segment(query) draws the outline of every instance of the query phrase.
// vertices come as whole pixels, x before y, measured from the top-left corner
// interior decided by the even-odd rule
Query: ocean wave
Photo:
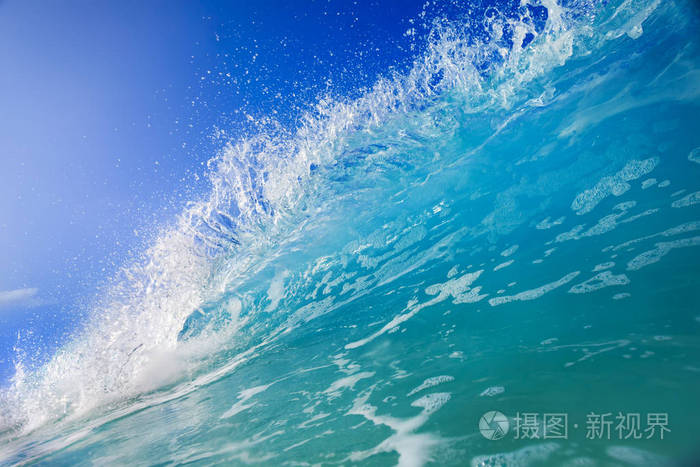
[[[551,71],[591,54],[611,41],[640,37],[645,20],[662,5],[657,1],[627,1],[605,5],[581,1],[557,3],[553,0],[527,2],[507,16],[492,8],[479,24],[480,36],[468,20],[434,19],[424,46],[407,72],[382,77],[358,99],[322,97],[313,109],[300,117],[297,129],[289,130],[266,120],[260,133],[228,143],[209,163],[210,192],[201,199],[192,201],[172,225],[161,229],[152,245],[134,263],[126,265],[108,284],[107,292],[97,298],[89,320],[43,367],[30,369],[19,359],[10,385],[0,394],[0,432],[15,438],[59,419],[69,424],[99,407],[122,408],[124,401],[156,393],[155,400],[175,396],[221,376],[236,367],[230,355],[249,355],[318,314],[319,301],[309,300],[298,308],[280,307],[279,286],[313,295],[302,274],[295,276],[296,285],[288,282],[284,260],[305,245],[307,258],[313,258],[316,243],[352,248],[361,255],[363,242],[352,243],[349,231],[362,229],[361,221],[374,215],[381,217],[387,201],[401,203],[399,193],[464,162],[522,115],[553,104],[560,98]],[[408,267],[400,264],[396,269],[376,271],[383,284]],[[559,85],[587,71],[574,68],[557,77]],[[322,256],[309,268],[313,272],[329,270]],[[470,151],[442,150],[467,139]],[[364,284],[356,280],[354,294],[361,295]],[[503,296],[490,302],[504,303],[512,297]],[[316,235],[323,225],[327,238]],[[274,284],[261,291],[259,283]],[[141,406],[130,402],[131,411]]]

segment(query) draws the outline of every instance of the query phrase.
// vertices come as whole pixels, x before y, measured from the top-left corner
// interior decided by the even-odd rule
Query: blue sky
[[[31,357],[44,358],[83,319],[98,286],[106,283],[113,271],[141,249],[159,226],[172,220],[185,202],[207,189],[203,165],[224,143],[211,137],[218,127],[235,139],[245,135],[247,118],[270,116],[292,128],[296,117],[323,92],[347,96],[372,83],[378,74],[409,63],[412,40],[404,35],[421,12],[424,1],[207,2],[171,1],[126,1],[120,2],[7,0],[0,5],[0,383],[10,376],[16,343]]]

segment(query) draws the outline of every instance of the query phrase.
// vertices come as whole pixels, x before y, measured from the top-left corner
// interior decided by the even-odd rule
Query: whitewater
[[[467,8],[433,18],[410,67],[384,75],[357,96],[321,96],[291,129],[264,119],[250,136],[231,140],[208,162],[209,193],[191,201],[170,225],[158,226],[151,245],[121,269],[91,301],[90,317],[46,363],[36,366],[17,358],[14,378],[0,390],[0,464],[81,465],[239,465],[674,465],[699,459],[697,429],[700,376],[700,16],[697,4],[680,0],[523,1],[508,8],[489,8],[477,15]],[[589,438],[586,428],[589,413],[631,413],[668,415],[666,436],[616,437]],[[520,439],[514,436],[519,413],[567,413],[568,437]],[[503,439],[488,439],[478,422],[491,409],[506,414],[510,431]]]

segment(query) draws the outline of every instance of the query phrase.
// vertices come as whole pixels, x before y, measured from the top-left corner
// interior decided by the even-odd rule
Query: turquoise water
[[[697,5],[680,1],[624,1],[563,6],[546,0],[547,22],[541,27],[526,14],[510,23],[513,45],[501,40],[505,20],[495,13],[485,20],[492,37],[482,44],[470,40],[468,24],[454,20],[436,24],[422,54],[407,73],[384,78],[359,98],[323,100],[295,132],[270,127],[244,141],[233,141],[210,162],[212,190],[208,197],[194,201],[134,264],[126,265],[95,304],[92,320],[41,369],[28,369],[18,360],[16,377],[0,396],[0,463],[79,465],[261,464],[266,465],[693,465],[700,456],[696,426],[700,388],[700,40]],[[500,439],[488,439],[480,430],[480,417],[492,409],[505,414],[509,431]],[[567,436],[545,436],[544,414],[567,414]],[[618,415],[640,414],[639,439],[618,430]],[[609,413],[609,437],[592,434],[591,419]],[[535,414],[534,439],[525,439],[525,414]],[[667,417],[655,431],[646,431],[657,416]],[[529,32],[535,39],[526,47],[520,46]]]

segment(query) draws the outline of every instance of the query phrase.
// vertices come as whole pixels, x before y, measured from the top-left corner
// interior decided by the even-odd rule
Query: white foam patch
[[[331,415],[330,413],[323,413],[323,412],[317,414],[306,420],[298,425],[297,426],[298,428],[305,429],[309,428],[314,426],[314,423],[324,419]]]
[[[616,251],[627,248],[638,243],[655,238],[660,236],[665,237],[669,237],[681,234],[700,230],[700,221],[692,221],[667,229],[667,230],[650,235],[631,240],[615,246],[612,249]]]
[[[691,247],[700,245],[700,236],[696,236],[689,238],[676,240],[669,242],[662,242],[656,243],[655,248],[640,254],[627,263],[627,270],[637,270],[659,261],[673,249]]]
[[[614,206],[613,207],[613,211],[618,211],[625,212],[631,209],[636,206],[637,202],[633,200],[628,201],[619,203]]]
[[[411,403],[411,406],[416,407],[420,407],[424,409],[424,413],[428,415],[432,414],[438,410],[445,404],[449,401],[451,397],[451,393],[432,393],[423,396],[416,400]]]
[[[483,272],[483,269],[475,272],[465,274],[458,278],[452,279],[444,283],[440,283],[429,286],[425,290],[426,294],[431,295],[441,295],[457,297],[467,291],[471,285]]]
[[[642,160],[631,160],[619,171],[611,176],[604,177],[592,188],[584,191],[576,196],[571,205],[572,210],[578,215],[582,215],[591,211],[603,200],[609,196],[620,196],[629,190],[631,187],[628,182],[639,178],[653,171],[660,160],[655,157]]]
[[[691,206],[700,203],[700,190],[690,194],[684,197],[673,202],[671,205],[674,208],[679,208]]]
[[[334,357],[332,363],[338,367],[338,371],[342,372],[346,374],[351,374],[355,373],[360,370],[361,367],[357,364],[352,362],[348,359],[344,358],[345,354],[339,354]]]
[[[422,384],[411,390],[407,395],[409,397],[425,389],[449,382],[454,381],[454,377],[447,375],[441,375],[425,379]]]
[[[569,289],[569,293],[573,293],[577,294],[593,292],[610,286],[618,286],[630,284],[629,278],[624,274],[615,275],[610,272],[612,271],[604,271],[589,279],[588,280],[573,286]]]
[[[643,217],[645,217],[656,213],[660,211],[660,209],[658,208],[653,208],[629,217],[623,219],[619,222],[622,224],[631,222]]]
[[[605,234],[617,228],[618,224],[631,222],[638,219],[658,212],[658,209],[650,209],[641,213],[622,219],[627,214],[628,210],[632,208],[637,204],[634,200],[629,202],[619,203],[612,208],[614,212],[598,220],[598,222],[587,230],[583,232],[584,224],[578,225],[569,231],[558,235],[554,241],[559,242],[574,240]]]
[[[275,276],[271,282],[269,288],[267,292],[269,303],[265,310],[266,312],[270,312],[275,310],[278,306],[285,294],[284,283],[285,278],[289,275],[289,272],[285,270],[275,275]]]
[[[172,463],[179,465],[194,465],[211,464],[211,459],[219,459],[226,458],[226,465],[269,465],[271,461],[276,455],[272,453],[262,451],[259,455],[251,455],[250,448],[262,444],[263,446],[268,445],[271,439],[284,434],[284,430],[278,430],[268,434],[264,431],[256,433],[249,437],[240,441],[236,441],[219,443],[216,447],[208,449],[206,451],[195,449],[180,449],[175,459]],[[97,462],[94,464],[103,465],[125,464],[124,457],[120,456],[116,462]]]
[[[516,252],[519,247],[519,245],[517,244],[515,244],[506,249],[500,253],[501,256],[506,257],[510,256],[514,253]]]
[[[555,242],[562,242],[571,240],[575,240],[581,238],[581,232],[585,226],[585,224],[575,225],[571,230],[560,234],[555,237]]]
[[[603,24],[613,23],[618,27],[610,30],[605,34],[606,39],[615,39],[625,34],[632,39],[637,40],[643,33],[643,24],[651,15],[661,2],[661,0],[655,0],[641,5],[637,2],[627,0],[621,3],[616,9],[614,14],[607,20]],[[632,12],[631,16],[625,17],[624,13]]]
[[[569,460],[564,464],[562,464],[562,467],[597,467],[600,463],[592,458],[588,457],[578,456],[580,457],[575,457]]]
[[[505,388],[502,386],[491,386],[482,391],[479,395],[481,397],[493,397],[497,395],[501,394],[505,392]]]
[[[619,224],[624,224],[635,221],[643,217],[649,216],[658,212],[659,208],[650,209],[632,216],[623,218],[629,209],[633,208],[637,204],[636,201],[629,201],[625,203],[621,203],[613,207],[613,213],[602,218],[592,227],[583,232],[584,224],[578,225],[569,231],[557,235],[554,241],[559,243],[571,240],[576,240],[597,235],[602,235],[616,229]]]
[[[598,355],[628,346],[631,341],[624,339],[619,340],[599,343],[576,344],[564,345],[551,348],[552,350],[556,350],[564,348],[569,348],[575,351],[580,351],[584,354],[574,361],[567,362],[564,366],[565,368],[571,367],[578,363],[588,360]],[[590,325],[583,328],[587,329],[590,328]]]
[[[599,220],[596,225],[595,225],[581,235],[581,237],[588,237],[597,235],[601,235],[605,233],[609,232],[615,229],[617,225],[617,219],[619,218],[624,214],[611,214],[604,217]]]
[[[448,272],[447,277],[448,279],[452,278],[458,274],[459,270],[458,266],[456,265],[455,264]]]
[[[644,191],[645,190],[657,184],[657,180],[654,178],[649,178],[651,179],[644,180],[641,185],[641,187]]]
[[[315,438],[308,438],[293,444],[283,449],[283,452],[286,452],[301,446],[307,443],[313,439]]]
[[[365,345],[380,336],[395,329],[396,327],[410,319],[423,309],[446,300],[451,297],[454,297],[453,303],[457,304],[464,303],[473,303],[481,300],[487,296],[480,294],[481,286],[471,289],[470,285],[483,273],[483,269],[472,273],[468,273],[457,278],[451,279],[444,283],[433,284],[425,289],[426,294],[431,295],[438,295],[434,298],[424,303],[419,303],[413,300],[408,303],[406,308],[407,312],[400,314],[393,319],[379,330],[368,337],[345,345],[345,349],[353,349]]]
[[[562,216],[555,220],[550,220],[550,217],[547,217],[541,221],[536,225],[536,229],[541,230],[549,229],[555,226],[559,225],[563,223],[566,217]]]
[[[631,296],[631,294],[630,293],[622,292],[624,293],[620,293],[613,295],[612,299],[615,300],[619,300],[627,298]]]
[[[499,264],[493,268],[493,271],[497,271],[504,268],[510,266],[512,263],[513,265],[514,260],[510,259],[512,260],[506,261],[504,262]]]
[[[639,466],[660,466],[670,465],[669,459],[659,455],[641,449],[628,446],[611,446],[606,449],[606,453],[612,458],[630,465]]]
[[[610,262],[600,263],[593,268],[593,272],[597,272],[609,269],[615,266],[615,262]]]
[[[700,147],[697,147],[690,151],[688,155],[688,160],[692,162],[694,162],[700,164]]]
[[[507,296],[495,297],[489,300],[489,305],[494,306],[515,301],[524,301],[533,300],[539,298],[545,294],[569,282],[579,275],[580,271],[576,271],[566,275],[558,280],[544,285],[534,289],[524,291],[512,296]]]
[[[482,287],[478,286],[473,288],[468,291],[460,294],[452,301],[453,304],[474,303],[478,302],[485,298],[488,294],[480,294]]]
[[[359,373],[353,374],[339,379],[333,382],[323,393],[332,399],[340,396],[345,389],[354,389],[355,385],[361,380],[373,377],[375,373],[373,372],[361,372]]]
[[[254,406],[256,404],[252,403],[247,404],[246,402],[254,396],[258,394],[267,390],[272,384],[258,386],[248,389],[243,390],[239,393],[238,398],[239,400],[227,411],[220,417],[222,419],[229,418]]]
[[[472,458],[471,463],[471,467],[488,467],[513,466],[526,467],[534,464],[538,464],[547,460],[552,454],[561,447],[555,443],[545,443],[524,447],[511,452],[483,455],[477,456]]]
[[[416,416],[408,418],[398,418],[387,415],[376,415],[377,407],[370,405],[367,401],[371,392],[367,391],[354,401],[353,407],[349,410],[348,415],[359,415],[376,425],[384,425],[393,430],[393,434],[371,449],[353,452],[343,461],[357,463],[381,453],[394,452],[399,454],[398,466],[405,467],[418,467],[427,463],[431,458],[431,450],[441,442],[440,437],[427,433],[415,433],[415,431],[427,422],[431,414],[443,407],[451,398],[450,393],[435,393],[426,395],[413,402],[411,406],[421,408],[421,412]]]
[[[666,179],[659,183],[658,186],[660,188],[665,188],[671,185],[671,184],[670,180]]]

